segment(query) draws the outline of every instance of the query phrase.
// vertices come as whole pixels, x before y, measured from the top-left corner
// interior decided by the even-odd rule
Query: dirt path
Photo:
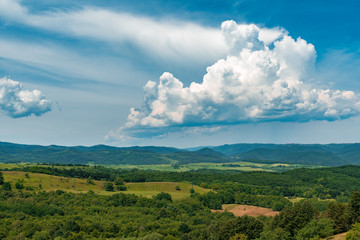
[[[340,233],[342,234],[338,234],[327,238],[324,240],[345,240],[346,238],[346,234],[348,233]]]

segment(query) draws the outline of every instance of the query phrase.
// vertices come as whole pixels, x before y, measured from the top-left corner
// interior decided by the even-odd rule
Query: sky
[[[360,142],[360,19],[358,15],[360,4],[357,0],[327,1],[266,0],[212,1],[195,0],[174,1],[154,0],[134,2],[127,0],[89,1],[51,0],[0,0],[0,141],[29,144],[74,146],[104,144],[118,146],[151,145],[178,147],[211,146],[236,143],[345,143]]]

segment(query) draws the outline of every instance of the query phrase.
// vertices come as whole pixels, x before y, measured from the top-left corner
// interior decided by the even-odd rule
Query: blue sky
[[[249,1],[141,1],[135,5],[132,1],[32,1],[0,0],[0,140],[28,144],[93,145],[102,143],[121,146],[138,145],[162,145],[180,147],[244,142],[303,143],[359,142],[360,127],[360,19],[358,15],[360,4],[356,1],[269,1],[265,0]]]

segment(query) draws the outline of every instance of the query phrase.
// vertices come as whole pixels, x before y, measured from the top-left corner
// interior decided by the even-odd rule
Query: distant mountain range
[[[304,164],[310,164],[332,166],[336,166],[348,164],[360,164],[360,143],[353,143],[351,144],[239,144],[225,145],[214,147],[212,149],[239,160],[248,160],[262,162],[295,163]]]
[[[235,144],[210,147],[186,149],[180,149],[168,147],[147,146],[117,147],[102,145],[98,145],[89,147],[79,146],[69,147],[52,145],[48,146],[28,145],[0,142],[0,162],[25,162],[48,163],[85,164],[103,164],[107,165],[116,164],[148,165],[155,164],[183,164],[205,162],[220,163],[240,161],[247,161],[269,163],[292,163],[331,166],[336,166],[350,164],[360,165],[360,143],[346,144],[239,144]]]

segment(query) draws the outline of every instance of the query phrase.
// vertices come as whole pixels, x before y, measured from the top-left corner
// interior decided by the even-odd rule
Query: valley
[[[334,235],[340,239],[345,239],[345,233],[357,235],[357,222],[360,218],[358,208],[360,201],[360,167],[356,165],[331,166],[336,162],[347,161],[332,157],[325,151],[345,152],[349,149],[355,154],[354,145],[329,146],[271,145],[244,144],[231,146],[209,147],[191,150],[160,147],[134,147],[122,149],[106,146],[82,147],[50,147],[6,144],[0,145],[0,152],[9,159],[0,163],[0,206],[1,212],[0,237],[6,239],[22,238],[33,239],[178,239],[232,239],[236,236],[244,236],[248,239],[295,239],[325,238]],[[233,153],[239,148],[245,151],[241,157]],[[109,157],[105,162],[101,160],[105,156]],[[256,155],[245,159],[251,153]],[[286,157],[276,159],[281,154]],[[312,161],[318,156],[319,161]],[[310,155],[308,149],[313,151]]]

